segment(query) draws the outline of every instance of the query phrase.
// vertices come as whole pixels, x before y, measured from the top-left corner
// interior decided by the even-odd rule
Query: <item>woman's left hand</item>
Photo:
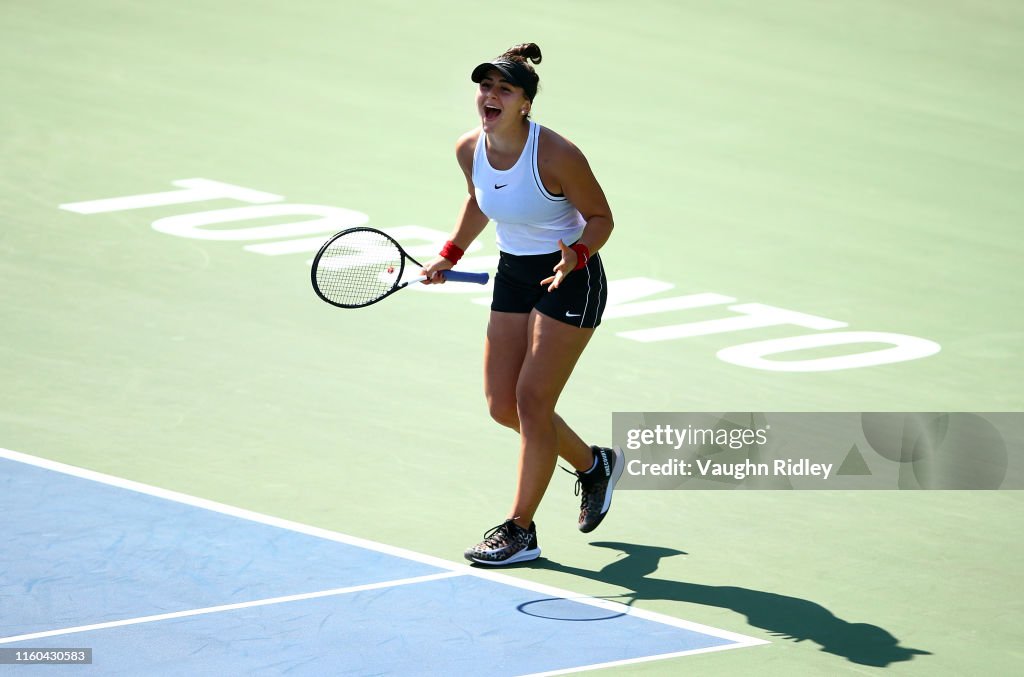
[[[558,244],[562,257],[558,264],[553,269],[554,275],[546,278],[539,283],[543,286],[548,286],[548,291],[551,292],[558,288],[562,281],[575,269],[578,259],[577,253],[564,244],[560,238]]]

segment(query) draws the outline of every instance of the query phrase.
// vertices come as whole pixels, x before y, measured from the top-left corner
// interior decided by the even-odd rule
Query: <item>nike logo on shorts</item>
[[[566,317],[571,318],[577,318],[582,316],[582,314],[571,313],[567,311],[565,314]]]

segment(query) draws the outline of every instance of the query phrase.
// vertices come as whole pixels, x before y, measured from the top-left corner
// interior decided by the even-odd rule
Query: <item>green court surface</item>
[[[589,441],[609,439],[614,411],[1021,411],[1024,166],[1024,7],[1015,2],[523,2],[499,6],[452,2],[36,2],[0,4],[0,283],[0,446],[449,560],[504,517],[513,488],[518,440],[489,419],[481,392],[482,337],[488,315],[482,290],[408,291],[366,310],[344,311],[320,302],[309,287],[309,248],[265,247],[286,240],[327,237],[327,232],[259,237],[239,229],[362,215],[375,228],[449,232],[466,187],[452,153],[456,137],[476,124],[471,68],[517,42],[535,41],[545,53],[533,119],[570,137],[586,154],[611,202],[617,229],[602,254],[612,282],[637,291],[637,303],[705,293],[797,313],[811,326],[776,325],[700,334],[694,323],[741,316],[723,303],[696,308],[622,307],[602,324],[564,394],[558,411]],[[537,518],[544,561],[509,574],[771,641],[769,645],[608,669],[602,674],[1011,674],[1024,657],[1020,638],[1024,499],[1019,492],[621,492],[600,532],[578,534],[571,479],[558,472]],[[766,340],[870,331],[941,346],[927,357],[852,368],[795,372],[784,365],[882,350],[876,343],[821,346],[769,356],[781,369],[759,369],[722,358],[720,351]],[[178,190],[173,182],[198,178],[267,193],[264,208],[231,198],[81,214],[68,204]],[[190,226],[181,215],[246,207],[254,218]],[[490,228],[474,256],[496,255]]]

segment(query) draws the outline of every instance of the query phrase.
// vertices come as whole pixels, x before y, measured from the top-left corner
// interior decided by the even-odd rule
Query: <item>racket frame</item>
[[[320,248],[313,260],[311,268],[311,281],[314,291],[322,300],[331,305],[343,308],[360,308],[375,304],[411,284],[426,280],[426,276],[420,276],[401,282],[406,266],[406,260],[410,261],[416,265],[422,267],[421,263],[413,257],[400,245],[396,239],[387,233],[378,229],[365,226],[357,226],[340,231],[327,240]],[[372,233],[384,237],[392,243],[400,254],[400,266],[391,289],[383,294],[367,302],[356,304],[345,304],[329,299],[321,290],[317,281],[317,272],[321,258],[328,248],[339,239],[353,232],[359,231]],[[475,273],[449,270],[444,272],[448,280],[470,282],[485,285],[489,278],[488,273]]]

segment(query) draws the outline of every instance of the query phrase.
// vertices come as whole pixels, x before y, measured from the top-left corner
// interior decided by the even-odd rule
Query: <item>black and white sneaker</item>
[[[597,464],[590,471],[572,473],[578,477],[575,489],[576,495],[581,496],[581,506],[578,525],[580,531],[586,533],[593,531],[601,522],[610,508],[613,490],[623,471],[623,454],[619,448],[605,448],[594,446],[592,448]]]
[[[466,550],[464,554],[466,559],[476,563],[497,566],[529,561],[538,558],[541,553],[537,540],[535,523],[531,522],[530,529],[525,529],[515,524],[511,518],[503,523],[487,531],[482,542]]]

